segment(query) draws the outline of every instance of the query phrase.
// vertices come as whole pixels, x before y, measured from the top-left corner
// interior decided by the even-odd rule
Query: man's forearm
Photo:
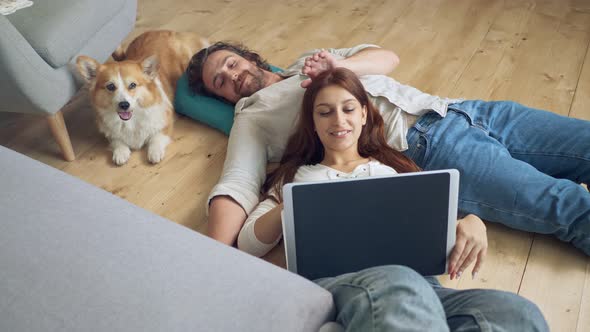
[[[207,234],[210,237],[216,240],[231,246],[234,244],[247,216],[243,208],[229,196],[216,196],[211,201],[209,208],[209,214]]]
[[[392,51],[379,48],[368,48],[362,50],[355,54],[347,58],[338,61],[337,66],[340,67],[344,67],[354,72],[359,76],[364,75],[388,75],[396,68],[399,63],[399,57]]]

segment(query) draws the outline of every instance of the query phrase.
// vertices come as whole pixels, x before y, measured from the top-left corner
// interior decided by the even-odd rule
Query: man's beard
[[[255,72],[250,74],[251,78],[249,86],[244,86],[242,91],[240,91],[240,97],[249,97],[253,94],[266,87],[265,85],[266,83],[264,75],[264,71],[259,67],[255,67]]]

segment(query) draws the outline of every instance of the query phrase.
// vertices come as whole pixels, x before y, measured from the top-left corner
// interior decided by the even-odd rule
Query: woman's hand
[[[313,79],[317,78],[317,76],[324,72],[338,67],[338,61],[330,52],[323,50],[305,59],[305,63],[302,69],[302,73],[310,77],[301,83],[301,87],[306,88],[310,85]]]
[[[476,278],[475,277],[482,265],[487,252],[488,246],[486,228],[482,220],[476,216],[471,214],[462,219],[458,220],[456,239],[456,243],[450,255],[449,270],[450,278],[452,281],[455,277],[460,278],[464,270],[476,259],[476,263],[472,271],[472,278]]]

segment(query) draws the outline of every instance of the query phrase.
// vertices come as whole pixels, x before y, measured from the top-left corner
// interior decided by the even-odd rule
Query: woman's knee
[[[380,266],[368,269],[376,272],[374,273],[380,274],[386,277],[393,278],[398,280],[402,279],[408,279],[412,280],[417,279],[423,279],[419,273],[412,269],[406,266],[400,265],[383,265],[385,266]]]
[[[390,326],[392,330],[447,331],[446,319],[443,306],[433,288],[419,273],[405,266],[390,265],[382,266],[361,271],[358,285],[366,290],[365,300],[370,302],[376,326]]]
[[[394,298],[415,299],[419,298],[421,303],[439,302],[438,298],[431,285],[426,281],[424,277],[412,269],[405,266],[395,265],[389,265],[372,268],[361,272],[361,278],[358,279],[359,285],[367,289],[372,294],[380,298],[387,297]]]
[[[366,269],[360,273],[366,276],[365,278],[361,278],[360,282],[376,285],[376,284],[394,286],[403,285],[415,287],[430,287],[427,281],[417,272],[409,267],[398,265],[387,265]]]
[[[347,304],[356,303],[361,306],[378,304],[383,307],[395,307],[400,303],[412,304],[417,307],[425,307],[421,310],[435,311],[444,315],[441,303],[431,285],[419,273],[405,266],[390,265],[370,268],[357,272],[316,281],[321,286],[327,289],[333,294],[336,303]]]
[[[387,295],[405,294],[408,296],[415,294],[427,294],[429,297],[436,296],[429,283],[417,272],[405,266],[392,265],[381,266],[370,268],[353,273],[347,274],[332,278],[315,281],[321,286],[331,291],[342,286],[351,287],[365,290],[369,294],[376,294],[380,297]]]
[[[319,281],[319,283],[328,289],[332,293],[337,310],[337,320],[349,329],[362,331],[369,330],[440,331],[448,331],[445,314],[441,303],[431,286],[421,275],[409,268],[401,266],[380,266],[337,277]]]

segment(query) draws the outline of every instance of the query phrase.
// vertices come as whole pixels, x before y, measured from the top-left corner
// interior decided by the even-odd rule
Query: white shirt
[[[294,128],[301,107],[304,91],[299,84],[308,77],[300,73],[306,57],[320,50],[314,50],[304,54],[282,74],[288,78],[258,91],[251,96],[240,99],[235,107],[234,123],[230,133],[225,163],[220,180],[210,193],[208,200],[216,196],[227,195],[234,199],[249,214],[259,202],[260,189],[265,179],[267,161],[278,162],[281,158],[288,139]],[[417,117],[433,110],[442,116],[446,115],[448,104],[463,101],[459,99],[446,99],[424,93],[412,87],[401,84],[388,76],[380,75],[367,75],[359,77],[371,99],[384,119],[386,139],[391,146],[400,151],[407,150],[406,135],[409,127]],[[347,58],[366,48],[379,46],[371,45],[360,45],[349,49],[326,49],[338,58]]]
[[[398,174],[394,169],[375,160],[372,160],[367,163],[359,165],[350,173],[345,173],[321,164],[301,166],[295,175],[293,182],[309,182],[316,181],[346,179],[371,176]],[[279,236],[273,243],[267,244],[260,241],[256,236],[254,231],[254,227],[258,219],[278,205],[275,201],[269,198],[261,202],[250,214],[240,232],[238,239],[238,249],[259,257],[263,256],[276,246],[282,236]]]

